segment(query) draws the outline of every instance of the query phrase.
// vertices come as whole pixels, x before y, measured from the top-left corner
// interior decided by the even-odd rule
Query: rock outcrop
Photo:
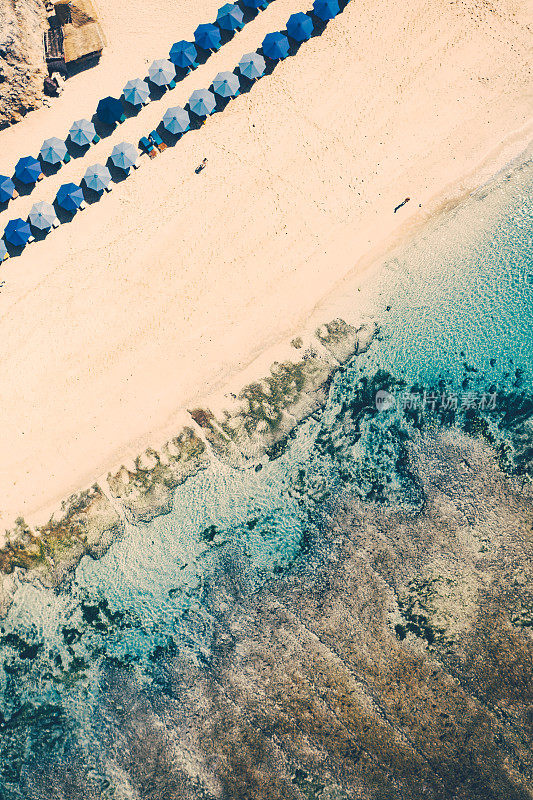
[[[62,503],[61,508],[45,525],[33,529],[20,518],[12,530],[6,532],[7,542],[0,551],[0,572],[2,579],[0,586],[0,614],[7,614],[17,582],[14,577],[24,581],[37,581],[45,586],[54,587],[59,585],[75,568],[83,556],[87,554],[95,558],[100,557],[108,548],[112,542],[122,534],[124,527],[121,517],[97,484],[75,495]]]
[[[111,495],[123,505],[127,517],[133,523],[146,522],[161,514],[169,513],[172,509],[173,494],[176,487],[209,465],[210,460],[204,443],[191,428],[186,427],[180,434],[167,443],[158,451],[150,449],[136,459],[134,469],[130,470],[123,466],[117,473],[108,475],[107,482]]]
[[[302,344],[300,340],[293,344],[295,350],[293,359],[272,365],[268,376],[244,387],[237,397],[227,395],[219,408],[196,408],[191,410],[191,416],[202,429],[216,456],[233,467],[242,467],[255,462],[266,454],[273,453],[297,425],[325,405],[331,378],[341,365],[368,348],[377,332],[375,323],[355,327],[338,319],[319,327],[315,336],[301,352]]]
[[[38,106],[42,98],[43,81],[47,71],[44,57],[43,36],[46,20],[44,5],[40,0],[0,0],[0,130],[20,120],[25,114]]]

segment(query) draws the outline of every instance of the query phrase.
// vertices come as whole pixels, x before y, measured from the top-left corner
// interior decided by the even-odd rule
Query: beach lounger
[[[158,152],[152,141],[147,137],[142,137],[139,142],[139,145],[142,150],[150,156],[150,158],[155,158]]]
[[[122,124],[126,119],[126,115],[123,113],[120,117],[118,121],[119,124]]]
[[[29,244],[35,242],[35,237],[31,236],[30,236],[27,243]]]
[[[161,153],[166,149],[167,149],[167,145],[165,144],[155,129],[149,135],[150,140],[152,141],[154,145],[158,148]]]
[[[44,173],[42,173],[37,177],[37,181],[40,181],[44,179]]]
[[[98,137],[100,136],[96,134],[92,140],[93,144],[96,144],[100,142],[101,141],[101,137]]]
[[[87,203],[83,202],[79,205],[79,210],[84,210],[86,208],[86,204]]]
[[[71,161],[71,157],[70,153],[67,153],[64,158],[63,161],[65,164]]]
[[[53,221],[52,226],[55,229],[59,227],[60,226],[60,222],[57,218]]]
[[[176,81],[172,79],[168,85],[168,89],[174,89],[176,86]]]

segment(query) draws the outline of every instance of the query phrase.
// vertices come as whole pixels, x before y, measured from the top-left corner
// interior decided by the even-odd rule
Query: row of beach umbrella
[[[227,3],[220,8],[217,15],[217,25],[210,23],[199,25],[194,34],[195,42],[180,41],[175,43],[170,50],[169,60],[159,59],[153,62],[148,71],[148,79],[160,87],[173,87],[176,76],[176,67],[190,69],[196,67],[197,47],[207,50],[217,50],[221,43],[220,30],[235,31],[243,26],[243,12],[239,6]],[[25,185],[35,184],[42,176],[42,162],[56,166],[71,159],[65,142],[55,136],[44,141],[39,154],[41,160],[28,156],[20,159],[15,168],[15,178]],[[286,25],[287,34],[297,42],[307,41],[312,35],[314,30],[313,21],[307,13],[300,12],[291,15]],[[114,125],[125,120],[124,107],[119,99],[109,96],[100,100],[97,107],[97,117],[105,124]],[[279,31],[267,34],[262,44],[262,50],[266,57],[276,61],[287,57],[290,47],[288,37]],[[89,146],[99,140],[94,124],[87,119],[74,121],[69,133],[71,141],[81,147]],[[134,79],[127,82],[123,90],[124,100],[137,107],[149,102],[150,89],[146,80]],[[235,97],[239,92],[238,78],[232,73],[226,72],[218,75],[213,82],[213,92],[224,98]],[[255,79],[263,75],[266,68],[262,55],[255,53],[244,56],[239,65],[240,74],[250,79]],[[338,0],[314,0],[313,9],[315,16],[324,21],[331,19],[340,12]],[[191,109],[201,117],[213,112],[214,106],[212,97],[199,90],[201,94],[193,93]],[[0,175],[0,203],[5,203],[16,196],[16,189],[10,177]],[[186,131],[183,113],[178,121],[174,109],[169,109],[167,130],[174,133]],[[243,0],[243,4],[255,9],[268,5],[265,0]]]
[[[4,240],[0,239],[0,263],[7,255],[6,241],[17,247],[24,247],[32,238],[31,227],[40,232],[46,232],[59,224],[54,206],[41,200],[33,206],[26,221],[19,218],[9,221],[4,232]],[[212,82],[213,91],[206,89],[194,90],[188,102],[189,110],[201,118],[212,114],[216,107],[215,93],[224,99],[238,96],[240,89],[239,77],[234,73],[228,71],[219,73]],[[172,47],[171,56],[175,61],[157,60],[149,70],[150,80],[161,86],[169,85],[175,78],[175,66],[194,66],[197,53],[193,43],[179,42]],[[84,207],[84,195],[81,187],[73,183],[62,184],[56,195],[57,206],[72,214]],[[301,12],[291,15],[287,23],[287,34],[297,42],[307,41],[313,35],[314,25],[310,15]],[[87,169],[83,179],[87,188],[98,193],[108,190],[112,177],[108,167],[96,163]],[[266,36],[262,44],[263,54],[274,61],[288,56],[290,46],[287,36],[280,32],[273,32]],[[190,128],[189,112],[177,106],[166,110],[161,124],[172,134],[182,134]],[[44,142],[40,152],[41,161],[56,165],[70,158],[65,142],[53,136]],[[123,142],[113,148],[110,158],[115,167],[128,171],[137,165],[138,151],[131,143]],[[238,64],[239,73],[253,81],[262,76],[267,68],[262,54],[255,52],[243,56]],[[33,157],[24,157],[16,164],[15,177],[23,183],[33,184],[42,176],[41,162]],[[74,122],[69,132],[70,139],[80,146],[87,146],[99,139],[93,124],[86,119]],[[109,97],[99,101],[97,113],[99,118],[110,123],[120,122],[124,115],[122,105],[116,98]],[[124,87],[124,98],[135,106],[149,101],[149,87],[145,81],[134,79]],[[242,22],[242,10],[228,4],[219,10],[220,27],[235,31]],[[339,13],[338,0],[315,0],[313,7],[315,15],[325,21]],[[17,194],[12,178],[0,176],[0,203],[6,202]],[[209,26],[200,26],[195,33],[205,44],[212,43],[215,39],[202,38]]]
[[[31,227],[40,232],[46,232],[59,224],[56,211],[53,205],[43,201],[34,204],[26,221],[19,218],[9,221],[5,229],[3,238],[0,242],[0,262],[7,256],[6,241],[16,247],[23,247],[32,240],[32,234]],[[59,188],[55,201],[60,208],[73,214],[84,207],[84,195],[81,186],[74,183],[66,183]],[[111,173],[105,165],[95,164],[86,170],[83,180],[87,188],[95,192],[100,193],[108,189],[112,179]],[[110,158],[115,166],[126,171],[136,166],[138,158],[138,151],[131,143],[123,142],[113,148]]]

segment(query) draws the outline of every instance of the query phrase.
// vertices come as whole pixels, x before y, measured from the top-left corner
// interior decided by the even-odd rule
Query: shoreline
[[[379,321],[367,319],[364,310],[364,296],[357,296],[364,285],[396,251],[403,249],[429,225],[480,191],[495,184],[504,173],[519,168],[533,157],[533,123],[513,133],[508,140],[486,156],[478,166],[442,190],[430,200],[423,211],[416,210],[399,223],[378,243],[357,259],[350,271],[311,309],[306,324],[292,330],[291,339],[304,337],[308,346],[313,330],[325,320],[341,313],[349,325]],[[35,528],[46,526],[52,518],[64,509],[70,498],[92,491],[96,487],[107,487],[109,476],[119,473],[121,469],[134,470],[136,460],[148,451],[159,452],[167,442],[188,428],[201,434],[201,430],[186,407],[179,407],[169,420],[157,427],[150,433],[119,446],[122,457],[101,464],[97,475],[86,473],[84,480],[58,493],[48,502],[26,511],[23,516],[26,523]],[[284,336],[274,343],[270,343],[243,367],[225,372],[215,385],[214,390],[207,394],[200,389],[190,398],[187,407],[200,406],[220,408],[247,384],[261,379],[273,364],[291,355],[292,347]],[[8,529],[13,526],[18,515],[13,513],[10,520],[2,519],[2,525]],[[347,308],[347,295],[352,302]]]
[[[419,0],[409,0],[399,13],[391,0],[349,5],[325,30],[201,127],[114,188],[112,193],[2,267],[0,334],[5,345],[0,363],[3,457],[0,462],[0,530],[19,515],[40,525],[47,511],[115,464],[130,463],[147,448],[172,439],[189,419],[185,412],[267,374],[272,362],[284,358],[289,340],[339,316],[358,326],[366,320],[364,284],[390,252],[408,240],[435,215],[459,202],[517,155],[530,136],[527,18],[521,9],[428,8]],[[141,53],[164,52],[174,29],[190,29],[213,11],[207,5],[178,7],[165,0],[159,10],[174,22],[163,32],[143,3],[127,11],[136,24],[124,25],[124,8],[111,6],[102,13],[113,46],[96,69],[75,77],[53,109],[41,109],[1,135],[6,159],[39,148],[43,135],[59,132],[87,109],[99,90],[93,81],[142,74],[143,62],[131,47],[132,37],[142,28]],[[210,83],[216,70],[229,69],[268,32],[283,25],[298,8],[286,0],[278,0],[175,88],[171,102],[184,103],[191,90]],[[50,199],[63,181],[79,180],[89,162],[105,159],[118,139],[136,140],[158,122],[168,101],[156,101],[92,148],[90,154],[70,161],[9,210],[23,217],[32,202]],[[198,177],[193,169],[206,156],[210,165]],[[395,215],[392,211],[406,195],[412,200]],[[343,91],[348,80],[355,91]]]

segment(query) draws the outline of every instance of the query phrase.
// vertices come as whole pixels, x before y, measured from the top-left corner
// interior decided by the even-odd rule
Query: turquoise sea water
[[[241,582],[251,588],[284,571],[311,548],[319,546],[323,509],[347,483],[367,499],[416,505],[420,500],[401,459],[404,437],[420,419],[401,405],[407,396],[444,398],[457,397],[457,425],[466,423],[479,433],[482,418],[495,442],[511,441],[510,469],[525,470],[528,444],[520,437],[531,413],[533,346],[533,165],[526,163],[432,223],[422,235],[382,266],[367,289],[369,308],[381,324],[381,337],[368,352],[335,376],[326,409],[302,425],[279,457],[263,464],[262,469],[238,472],[217,463],[177,489],[173,513],[133,528],[98,561],[83,559],[71,587],[58,592],[24,584],[2,626],[0,645],[0,796],[10,800],[64,797],[137,798],[126,776],[116,773],[109,753],[119,735],[117,718],[104,709],[104,673],[113,665],[128,665],[140,682],[157,695],[158,665],[166,653],[186,652],[200,664],[210,664],[213,621],[209,590],[226,568],[236,571]],[[374,398],[378,389],[393,397],[393,406],[379,412]],[[81,777],[64,789],[70,769]],[[495,407],[479,408],[483,397]]]

